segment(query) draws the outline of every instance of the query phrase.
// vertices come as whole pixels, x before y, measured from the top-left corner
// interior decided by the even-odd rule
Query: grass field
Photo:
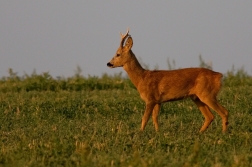
[[[36,167],[49,166],[173,166],[214,166],[219,167],[224,166],[241,167],[252,166],[252,78],[240,71],[234,73],[230,72],[225,76],[223,88],[218,97],[221,104],[226,107],[229,112],[229,131],[223,135],[220,117],[214,112],[215,119],[207,131],[202,134],[198,133],[204,119],[197,107],[189,100],[166,103],[162,106],[159,118],[160,124],[160,132],[155,132],[151,119],[143,133],[139,131],[141,120],[144,110],[144,104],[137,91],[128,80],[118,75],[114,76],[90,77],[85,78],[79,75],[65,79],[54,79],[47,73],[39,75],[35,74],[28,76],[19,77],[10,70],[10,76],[2,78],[0,82],[0,166],[32,166]]]

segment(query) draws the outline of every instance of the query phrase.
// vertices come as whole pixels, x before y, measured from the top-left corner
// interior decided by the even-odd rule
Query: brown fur
[[[145,127],[151,115],[152,115],[153,122],[156,130],[158,131],[158,116],[160,109],[160,105],[165,102],[183,99],[189,97],[193,100],[200,110],[205,117],[205,121],[203,125],[200,130],[200,132],[205,131],[212,121],[213,121],[214,117],[210,110],[211,107],[214,110],[220,115],[222,119],[222,123],[223,131],[227,131],[228,117],[228,111],[222,106],[218,103],[216,97],[221,87],[221,82],[222,74],[208,69],[202,68],[188,68],[168,71],[164,70],[160,70],[152,71],[143,69],[139,63],[131,49],[133,45],[133,40],[127,32],[125,35],[121,34],[121,42],[116,54],[108,64],[106,65],[112,68],[119,67],[123,67],[126,72],[140,94],[141,98],[145,101],[146,105],[145,113],[142,118],[141,130],[144,130]],[[127,40],[125,46],[123,46],[124,42],[127,37]]]

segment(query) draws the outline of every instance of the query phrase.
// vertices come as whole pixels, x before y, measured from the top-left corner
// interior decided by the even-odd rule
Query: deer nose
[[[108,67],[112,67],[113,65],[113,63],[112,65],[109,61],[107,64]]]

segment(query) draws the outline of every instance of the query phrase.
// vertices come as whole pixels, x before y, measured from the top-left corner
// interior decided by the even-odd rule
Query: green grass
[[[159,118],[160,124],[160,132],[155,132],[151,119],[143,132],[139,131],[144,108],[144,104],[137,91],[127,79],[117,76],[90,77],[86,78],[79,76],[66,79],[54,79],[48,74],[20,77],[15,76],[3,78],[0,83],[0,166],[76,166],[187,166],[252,166],[252,127],[251,123],[252,117],[252,78],[246,75],[240,77],[236,74],[229,73],[224,80],[224,86],[218,97],[221,104],[226,107],[229,112],[229,129],[226,134],[222,134],[221,119],[215,112],[215,119],[205,133],[199,135],[199,130],[203,123],[204,119],[197,107],[189,100],[166,103],[162,106]]]

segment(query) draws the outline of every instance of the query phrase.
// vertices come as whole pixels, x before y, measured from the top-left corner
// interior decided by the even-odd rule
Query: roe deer
[[[134,85],[137,89],[140,94],[141,98],[145,101],[146,105],[145,111],[142,119],[141,130],[144,130],[145,127],[151,115],[151,113],[156,132],[159,129],[158,124],[158,116],[160,109],[161,103],[177,100],[183,99],[189,97],[192,99],[202,113],[205,118],[204,123],[199,132],[205,131],[210,124],[214,120],[214,115],[211,113],[210,108],[214,110],[221,116],[222,120],[222,129],[224,133],[227,129],[228,119],[228,111],[222,106],[218,103],[216,97],[221,87],[221,82],[222,74],[208,69],[202,68],[188,68],[168,71],[164,70],[158,70],[152,71],[143,69],[140,64],[131,49],[133,45],[133,40],[129,33],[129,28],[125,35],[121,34],[121,40],[119,48],[117,50],[115,55],[109,63],[106,65],[111,68],[119,67],[123,67],[126,72]],[[124,46],[124,41],[127,40]]]

